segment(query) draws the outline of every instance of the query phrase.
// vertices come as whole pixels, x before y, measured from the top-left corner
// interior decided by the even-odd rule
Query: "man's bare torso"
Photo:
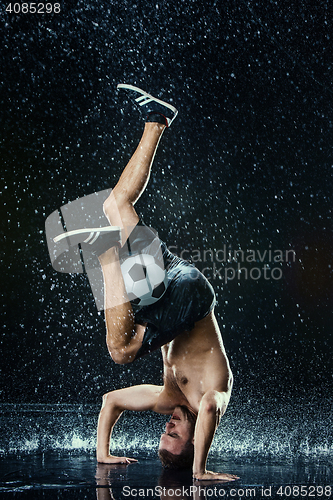
[[[160,396],[171,406],[185,405],[197,414],[202,396],[210,390],[227,393],[230,397],[232,386],[232,375],[223,344],[221,335],[214,314],[210,314],[196,324],[193,330],[184,332],[177,336],[174,340],[162,347],[162,352],[164,367],[164,388]]]

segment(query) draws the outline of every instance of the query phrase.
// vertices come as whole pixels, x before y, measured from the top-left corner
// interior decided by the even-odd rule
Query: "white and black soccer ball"
[[[129,257],[121,264],[121,269],[127,294],[130,301],[140,306],[152,305],[162,297],[166,290],[168,280],[167,273],[155,259],[152,255],[146,254],[137,254],[137,255]]]

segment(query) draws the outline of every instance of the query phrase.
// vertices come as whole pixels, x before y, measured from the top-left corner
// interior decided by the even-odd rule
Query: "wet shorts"
[[[154,304],[140,308],[132,304],[136,323],[147,323],[142,345],[137,354],[135,360],[159,348],[172,340],[181,333],[193,329],[196,322],[202,319],[212,311],[216,302],[214,290],[204,275],[191,264],[172,254],[161,240],[157,240],[163,257],[164,264],[168,277],[167,289],[162,297]],[[156,234],[140,220],[131,235],[132,248],[137,248],[138,240],[142,240],[142,230],[152,232],[151,244],[140,250],[145,253],[156,253]]]

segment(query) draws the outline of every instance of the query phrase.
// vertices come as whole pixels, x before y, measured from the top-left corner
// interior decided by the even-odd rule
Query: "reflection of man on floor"
[[[132,242],[137,238],[136,232],[142,229],[150,231],[138,217],[134,205],[146,187],[155,153],[164,130],[171,124],[177,113],[171,105],[153,98],[135,87],[121,85],[140,105],[147,118],[143,135],[137,148],[108,199],[104,203],[104,212],[111,225],[121,227],[122,245],[116,245],[117,235],[114,229],[115,241],[103,249],[103,238],[107,238],[105,232],[96,237],[96,244],[100,240],[98,255],[104,278],[106,337],[107,346],[111,356],[116,363],[129,363],[154,349],[161,347],[164,367],[163,385],[140,385],[116,390],[104,395],[98,426],[97,461],[103,463],[129,463],[136,460],[125,457],[118,457],[110,454],[111,434],[115,424],[124,410],[139,411],[150,410],[171,416],[160,441],[159,454],[163,464],[172,467],[192,466],[194,479],[235,480],[237,476],[206,471],[206,460],[217,426],[228,405],[232,387],[232,375],[219,328],[214,315],[215,295],[211,286],[203,275],[193,266],[170,253],[161,241],[161,246],[168,277],[168,287],[162,298],[154,304],[138,310],[128,301],[119,262],[119,255],[129,235]],[[110,242],[113,233],[110,227]]]
[[[158,497],[162,500],[177,500],[186,498],[188,500],[197,500],[206,499],[211,496],[206,491],[212,487],[211,481],[203,481],[199,483],[193,484],[192,476],[188,471],[163,469],[158,478],[154,479],[154,475],[146,474],[138,484],[137,474],[135,480],[133,477],[129,484],[119,483],[114,477],[114,471],[120,472],[125,465],[98,464],[96,470],[96,496],[97,500],[118,500],[121,498],[147,498]],[[224,496],[227,491],[224,485],[218,484],[216,493]]]

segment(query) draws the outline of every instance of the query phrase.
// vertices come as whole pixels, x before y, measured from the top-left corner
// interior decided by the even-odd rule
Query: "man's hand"
[[[97,461],[100,463],[109,464],[128,464],[137,462],[137,460],[133,458],[124,457],[120,457],[111,455],[107,455],[105,458],[101,458],[97,457]]]
[[[197,473],[193,476],[195,480],[210,481],[225,481],[223,482],[233,481],[239,479],[239,477],[238,476],[224,473],[215,473],[207,470],[202,473]]]

